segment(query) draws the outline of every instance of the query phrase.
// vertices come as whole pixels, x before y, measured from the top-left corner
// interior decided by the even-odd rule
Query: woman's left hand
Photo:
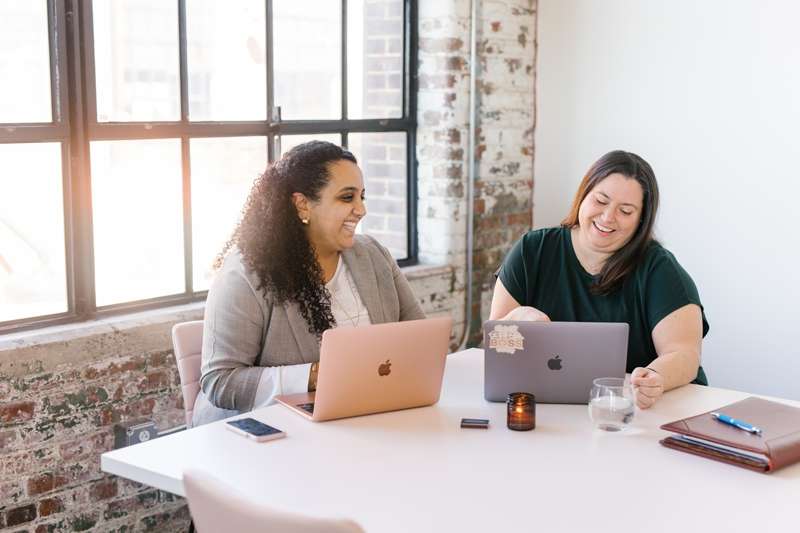
[[[664,379],[660,374],[648,368],[636,367],[631,374],[631,384],[634,390],[635,401],[637,406],[642,409],[647,409],[654,405],[663,394],[664,390]]]

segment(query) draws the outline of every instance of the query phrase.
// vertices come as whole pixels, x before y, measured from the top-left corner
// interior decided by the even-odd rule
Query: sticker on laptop
[[[524,338],[518,330],[518,325],[503,325],[497,324],[489,334],[489,348],[493,349],[498,353],[508,354],[512,355],[518,350],[524,350]]]

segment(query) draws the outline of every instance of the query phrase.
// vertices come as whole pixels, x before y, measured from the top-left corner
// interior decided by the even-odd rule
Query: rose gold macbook
[[[334,328],[323,332],[320,350],[320,361],[316,392],[277,396],[276,400],[313,421],[322,421],[431,405],[439,400],[452,323],[451,317],[436,318],[353,327]]]

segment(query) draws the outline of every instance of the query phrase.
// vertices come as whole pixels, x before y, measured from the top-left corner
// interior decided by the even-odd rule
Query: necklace
[[[349,272],[341,272],[339,274],[345,277],[356,312],[355,316],[351,315],[346,308],[333,292],[330,292],[331,298],[345,316],[352,326],[358,326],[361,318],[361,314],[359,310],[359,301],[356,290],[354,288]]]

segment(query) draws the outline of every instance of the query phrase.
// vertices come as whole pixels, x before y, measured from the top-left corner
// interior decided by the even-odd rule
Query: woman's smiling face
[[[366,214],[365,195],[362,173],[357,165],[347,160],[341,160],[328,164],[329,182],[319,191],[319,200],[309,202],[307,216],[309,222],[307,227],[309,240],[318,253],[339,252],[353,246],[356,226]]]
[[[642,216],[643,196],[643,189],[636,179],[630,178],[618,173],[612,173],[598,183],[581,202],[578,215],[580,240],[582,244],[595,253],[611,254],[617,251],[630,241],[636,231]]]

